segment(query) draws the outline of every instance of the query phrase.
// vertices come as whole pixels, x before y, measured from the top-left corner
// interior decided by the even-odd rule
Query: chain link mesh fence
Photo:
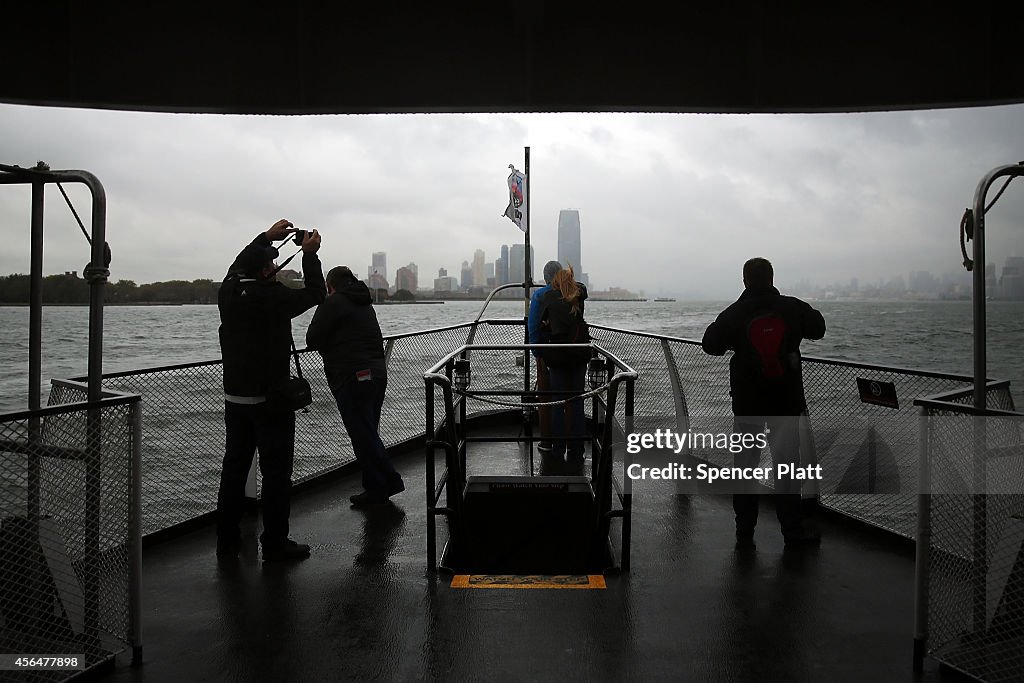
[[[80,403],[37,411],[0,415],[0,625],[0,653],[60,653],[84,656],[84,667],[91,667],[132,645],[135,629],[131,591],[134,546],[133,527],[133,483],[139,397],[108,398],[89,407]],[[70,675],[65,671],[29,673],[37,680],[59,680]],[[61,387],[57,396],[67,398],[72,389]]]
[[[938,492],[928,497],[930,537],[927,552],[927,650],[936,660],[986,682],[1024,680],[1024,493],[1024,442],[1020,417],[975,417],[957,406],[970,404],[960,395],[944,403],[928,402],[924,410],[927,422],[927,458],[930,489]],[[1005,404],[1001,399],[989,403]]]
[[[971,381],[968,377],[805,357],[803,369],[809,416],[803,448],[833,476],[820,483],[821,504],[908,537],[914,537],[920,447],[918,413],[913,401],[941,394],[953,405],[971,403]],[[934,542],[932,585],[935,654],[957,667],[999,680],[1020,661],[1001,651],[1024,632],[1021,556],[1009,540],[1024,532],[1020,495],[982,497],[950,494],[933,496]],[[143,395],[146,417],[145,442],[146,474],[143,484],[143,530],[149,534],[214,510],[224,443],[221,365],[217,361],[114,374],[105,378],[108,387]],[[705,355],[697,342],[594,325],[593,340],[637,370],[633,430],[639,433],[659,429],[718,429],[731,414],[727,359]],[[424,433],[423,371],[468,341],[482,345],[523,343],[522,320],[502,320],[463,325],[386,338],[389,381],[380,434],[389,447]],[[304,373],[313,388],[314,404],[297,414],[295,480],[304,482],[355,459],[316,353],[299,352]],[[522,389],[523,353],[518,351],[472,351],[473,383],[478,386],[512,390]],[[863,401],[857,379],[892,385],[899,407],[882,406]],[[13,494],[24,463],[5,459],[5,516],[26,515]],[[85,433],[81,415],[46,426],[50,444],[67,443]],[[56,405],[85,398],[83,385],[55,380],[49,403]],[[1007,382],[992,382],[986,396],[991,408],[1014,409]],[[81,532],[61,531],[69,556],[83,552],[85,540]],[[695,450],[690,454],[716,464],[729,465],[727,453]],[[84,486],[73,465],[59,461],[67,486]],[[28,426],[5,422],[4,441],[15,441]],[[495,404],[469,399],[469,414],[496,410]],[[864,480],[870,489],[847,493],[843,482]],[[625,396],[620,397],[615,413],[620,422],[624,419]],[[871,473],[880,473],[885,484],[872,489]],[[931,441],[957,444],[955,432]],[[444,415],[442,399],[436,395],[435,415]],[[103,629],[118,633],[115,616]],[[985,509],[985,524],[977,524],[979,505]],[[1004,581],[997,600],[992,581]],[[942,429],[963,431],[952,422]],[[997,438],[1013,440],[1006,429]],[[114,571],[100,564],[104,577]],[[762,463],[771,462],[766,448]],[[1004,450],[1020,443],[1002,443]],[[62,502],[48,502],[58,511]]]
[[[804,380],[809,411],[809,431],[804,443],[831,477],[821,483],[822,505],[912,538],[918,451],[915,399],[971,387],[967,377],[808,358],[804,360]],[[106,384],[120,391],[142,394],[146,408],[145,453],[148,473],[143,483],[144,533],[151,533],[214,510],[224,448],[223,403],[220,362],[208,362],[109,375]],[[727,359],[705,355],[698,342],[596,326],[592,326],[594,341],[637,369],[634,428],[639,433],[660,428],[718,430],[731,415]],[[468,324],[388,338],[389,384],[380,433],[389,447],[424,433],[422,371],[466,342],[474,325]],[[309,480],[355,459],[316,353],[300,352],[303,372],[313,388],[314,404],[297,414],[295,481]],[[513,390],[522,389],[523,357],[520,351],[474,351],[472,366],[476,386]],[[481,321],[472,336],[475,344],[522,344],[522,320]],[[866,479],[868,470],[877,465],[871,458],[877,459],[889,482],[899,481],[898,492],[844,493],[843,482]],[[893,383],[900,407],[890,408],[861,402],[856,379]],[[83,399],[82,389],[55,383],[50,404]],[[991,405],[1003,408],[1014,405],[1006,382],[990,387]],[[695,450],[690,454],[720,465],[731,464],[721,451]],[[497,409],[493,403],[469,399],[469,414]],[[435,414],[444,414],[440,398],[436,397]]]

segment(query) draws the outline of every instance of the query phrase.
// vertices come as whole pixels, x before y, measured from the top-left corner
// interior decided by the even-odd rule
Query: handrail
[[[531,283],[521,282],[519,283],[509,283],[496,287],[488,294],[478,315],[472,324],[475,325],[480,322],[485,311],[497,292],[507,289],[514,288],[519,288],[530,289],[545,286],[537,283]]]
[[[987,374],[987,339],[985,290],[986,284],[985,240],[986,206],[987,193],[993,183],[999,178],[1005,176],[1010,178],[1024,176],[1024,161],[1016,164],[1001,166],[991,170],[980,180],[975,192],[973,214],[973,262],[974,266],[973,279],[973,297],[974,405],[982,409],[985,405],[985,378]]]
[[[952,403],[954,399],[967,397],[973,395],[974,389],[973,384],[970,387],[959,389],[924,397],[918,400],[927,401],[948,402]],[[1004,389],[1008,389],[1011,380],[989,380],[986,384],[986,391]]]
[[[897,372],[901,374],[916,376],[924,376],[957,381],[972,382],[974,376],[968,375],[923,369],[867,363],[809,355],[802,355],[802,360],[820,364],[855,368],[885,372]],[[598,329],[632,336],[680,343],[695,346],[701,346],[701,341],[656,333],[636,331],[599,324],[590,324],[590,330]]]
[[[993,408],[979,408],[971,404],[957,403],[926,398],[914,400],[914,405],[919,407],[982,417],[1020,417],[1024,416],[1024,412],[1013,411]]]
[[[924,377],[972,383],[974,378],[970,375],[915,368],[858,362],[817,356],[803,355],[802,361],[832,366],[853,368],[883,372],[892,372],[912,376]],[[134,376],[149,373],[216,365],[222,364],[220,359],[148,367],[125,371],[104,373],[104,379]],[[699,346],[700,342],[696,340],[655,333],[630,330],[592,323],[590,329],[599,329],[638,337]],[[471,327],[474,323],[461,323],[412,332],[383,336],[384,341],[403,339],[423,335]],[[522,325],[522,319],[497,318],[479,321],[483,324],[502,326]],[[299,354],[314,353],[309,347],[297,350]],[[80,376],[71,378],[75,381],[85,381],[85,377]],[[988,382],[999,381],[989,377]],[[540,345],[531,345],[525,348],[533,348]]]
[[[424,373],[424,379],[433,378],[448,381],[447,377],[439,374],[440,369],[457,356],[467,351],[524,351],[536,349],[548,349],[587,348],[597,350],[606,355],[618,367],[628,373],[636,374],[634,370],[613,354],[602,347],[592,343],[564,344],[547,343],[543,344],[492,344],[486,345],[466,344],[449,353]]]
[[[104,389],[105,396],[93,401],[88,400],[43,407],[36,410],[25,410],[0,413],[0,422],[7,422],[37,418],[41,418],[79,411],[96,409],[139,402],[143,397],[139,394],[112,392]]]

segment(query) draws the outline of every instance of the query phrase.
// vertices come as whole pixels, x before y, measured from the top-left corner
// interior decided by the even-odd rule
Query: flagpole
[[[525,195],[524,199],[526,206],[525,221],[526,219],[524,269],[524,343],[529,344],[528,318],[531,298],[532,274],[530,239],[530,229],[531,225],[530,216],[531,205],[530,200],[531,187],[530,176],[530,146],[525,146]],[[531,388],[530,363],[531,353],[527,350],[524,354],[524,390],[529,392]]]

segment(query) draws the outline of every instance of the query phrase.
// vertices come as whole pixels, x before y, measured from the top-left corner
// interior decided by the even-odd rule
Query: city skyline
[[[501,213],[508,204],[507,171],[510,162],[522,168],[523,146],[531,146],[530,225],[537,264],[557,257],[557,215],[567,207],[580,207],[583,224],[582,266],[599,287],[620,286],[660,296],[712,300],[736,296],[743,261],[755,255],[772,260],[780,283],[873,281],[892,273],[960,268],[957,227],[981,177],[992,168],[1017,161],[1012,154],[1024,105],[822,115],[492,114],[256,117],[83,110],[0,105],[0,130],[6,131],[4,162],[29,167],[41,159],[55,169],[86,169],[102,180],[107,200],[107,235],[112,253],[110,280],[221,279],[235,253],[280,217],[322,233],[321,259],[327,268],[344,264],[363,276],[374,252],[387,252],[394,264],[413,260],[431,277],[442,264],[452,273],[480,247],[501,274],[500,246],[523,239],[521,231]],[[81,270],[89,249],[60,194],[46,193],[45,271]],[[28,270],[29,191],[6,186],[0,194],[0,273]],[[1014,182],[987,215],[986,243],[991,255],[1024,255],[1024,193]],[[80,185],[65,188],[80,215],[89,216],[90,196]],[[282,258],[293,254],[293,245],[284,244]]]

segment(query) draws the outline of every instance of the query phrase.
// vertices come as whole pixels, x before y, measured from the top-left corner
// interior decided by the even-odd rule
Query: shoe
[[[553,450],[553,446],[550,442],[544,441],[540,441],[537,446],[538,451],[545,453],[551,453]]]
[[[240,553],[242,545],[240,540],[228,540],[218,539],[217,543],[216,556],[221,559],[237,558]]]
[[[802,530],[798,532],[792,533],[784,537],[785,547],[808,547],[820,545],[821,539],[820,533],[813,531]]]
[[[388,503],[390,494],[383,490],[366,490],[361,493],[350,496],[350,502],[353,507],[362,507],[374,505],[379,505]],[[404,490],[404,484],[401,489]]]
[[[310,555],[310,546],[306,544],[300,544],[290,539],[286,539],[285,543],[269,545],[271,546],[264,545],[262,553],[264,562],[272,561],[293,560],[307,559]]]

